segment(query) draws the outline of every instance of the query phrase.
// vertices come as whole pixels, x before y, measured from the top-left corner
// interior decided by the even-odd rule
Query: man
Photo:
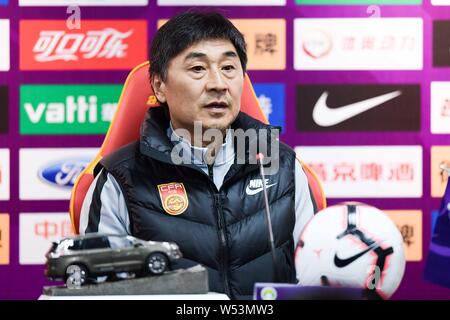
[[[433,283],[450,288],[450,279],[449,275],[450,263],[450,168],[447,163],[441,163],[440,166],[443,181],[447,180],[447,185],[441,202],[441,206],[432,232],[432,236],[429,247],[429,250],[425,267],[424,274],[425,279]]]
[[[249,297],[253,292],[254,282],[273,282],[273,267],[264,210],[263,183],[252,146],[271,145],[271,157],[266,151],[266,181],[276,248],[277,280],[283,282],[295,282],[294,248],[300,232],[313,215],[313,208],[306,177],[292,149],[275,139],[278,128],[266,125],[239,111],[247,60],[245,44],[242,34],[226,19],[218,13],[191,13],[179,14],[161,27],[153,39],[150,55],[151,83],[157,98],[163,106],[149,109],[142,127],[140,140],[124,147],[102,160],[96,172],[100,171],[89,190],[82,208],[79,233],[97,232],[133,235],[144,240],[175,241],[180,247],[184,257],[175,268],[186,268],[199,263],[207,267],[211,291],[225,293],[232,298]],[[232,130],[257,134],[241,149]],[[199,128],[207,133],[196,134]]]

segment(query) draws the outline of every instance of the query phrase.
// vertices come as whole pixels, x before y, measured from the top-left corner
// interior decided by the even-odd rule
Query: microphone
[[[275,249],[273,230],[270,215],[271,217],[270,211],[267,190],[266,185],[266,181],[262,161],[264,159],[264,155],[261,153],[256,154],[256,159],[260,165],[260,173],[262,180],[264,198],[265,206],[265,212],[266,220],[268,228],[269,236],[269,242],[271,250],[273,267],[273,276],[274,282],[278,282],[279,276],[278,270],[276,262]]]

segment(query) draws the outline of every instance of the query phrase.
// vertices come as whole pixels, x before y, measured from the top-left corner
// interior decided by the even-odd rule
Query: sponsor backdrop
[[[283,126],[281,139],[295,149],[299,156],[313,167],[323,182],[330,206],[349,199],[365,202],[386,211],[398,227],[403,237],[408,262],[405,277],[394,298],[450,298],[450,290],[425,281],[422,275],[432,229],[433,213],[437,210],[448,178],[439,166],[450,166],[450,0],[72,0],[0,0],[0,299],[37,299],[44,285],[53,284],[44,277],[44,255],[51,241],[72,233],[68,214],[70,190],[77,175],[95,155],[111,120],[125,79],[131,68],[147,59],[148,44],[158,27],[175,14],[194,6],[217,9],[227,15],[244,34],[248,46],[249,73],[262,106],[272,123]],[[66,6],[80,4],[80,9]]]

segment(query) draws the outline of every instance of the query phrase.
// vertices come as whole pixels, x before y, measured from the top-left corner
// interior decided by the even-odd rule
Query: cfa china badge
[[[160,105],[155,95],[151,95],[148,97],[147,104],[149,106],[158,106]]]
[[[175,182],[170,183],[157,185],[160,196],[163,208],[168,214],[173,215],[179,215],[183,213],[187,209],[188,205],[188,199],[186,191],[183,183]]]

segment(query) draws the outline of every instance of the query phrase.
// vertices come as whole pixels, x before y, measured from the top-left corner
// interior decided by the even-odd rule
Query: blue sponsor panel
[[[81,172],[88,166],[92,159],[86,158],[81,158],[77,159],[67,159],[62,161],[58,161],[50,164],[42,168],[39,172],[39,177],[43,182],[48,183],[54,186],[69,188],[73,187],[76,179]]]
[[[268,118],[270,123],[273,125],[281,126],[283,128],[282,132],[286,132],[285,123],[285,85],[280,83],[265,83],[263,84],[259,83],[253,85],[256,94],[262,109],[265,114]]]
[[[449,274],[450,266],[450,182],[448,182],[442,201],[440,210],[432,213],[432,221],[433,229],[432,238],[430,242],[429,250],[424,272],[424,278],[429,281],[445,287],[450,288],[450,278]]]
[[[437,220],[439,213],[439,211],[437,210],[433,210],[431,214],[431,220],[432,218],[431,225],[431,235],[433,235],[433,233],[434,233]]]

